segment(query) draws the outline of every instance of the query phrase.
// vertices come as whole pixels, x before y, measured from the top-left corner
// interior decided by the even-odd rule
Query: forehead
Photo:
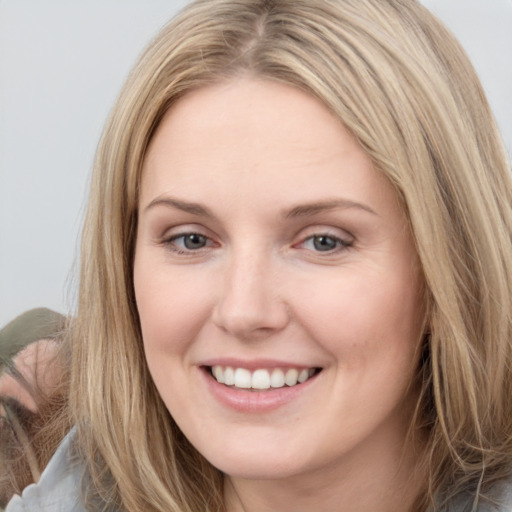
[[[146,167],[164,151],[176,153],[178,147],[196,148],[202,151],[197,154],[187,154],[191,161],[211,153],[230,150],[233,154],[237,149],[247,155],[254,151],[263,158],[277,157],[281,150],[294,147],[298,152],[297,159],[304,158],[308,152],[317,157],[327,149],[328,141],[320,146],[320,141],[329,132],[336,139],[330,150],[335,149],[335,143],[341,150],[340,137],[352,139],[351,135],[345,130],[338,119],[333,115],[315,98],[293,87],[270,81],[245,78],[239,78],[204,87],[189,93],[178,101],[166,114],[151,142],[146,159]],[[319,134],[318,127],[325,133]]]
[[[316,98],[290,86],[270,81],[242,78],[202,88],[190,93],[178,101],[163,119],[150,144],[143,168],[141,201],[146,203],[159,194],[181,195],[193,201],[223,201],[231,205],[235,197],[245,196],[247,207],[260,190],[268,200],[298,202],[314,201],[336,193],[352,196],[357,200],[390,188],[386,179],[375,170],[369,157],[362,149],[355,138],[331,112]]]

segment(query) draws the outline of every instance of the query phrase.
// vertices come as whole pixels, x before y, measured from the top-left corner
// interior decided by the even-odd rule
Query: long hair
[[[158,395],[145,362],[134,295],[132,274],[141,168],[149,142],[162,117],[180,97],[197,88],[242,74],[289,84],[317,97],[356,137],[377,168],[394,186],[408,218],[425,279],[428,329],[419,376],[421,391],[411,430],[422,432],[426,439],[424,463],[428,476],[425,491],[418,498],[414,510],[424,510],[437,499],[478,486],[479,492],[508,472],[512,462],[511,365],[512,191],[507,158],[476,74],[458,43],[429,12],[414,0],[201,0],[191,4],[156,37],[135,66],[108,120],[96,159],[82,244],[78,316],[74,324],[70,392],[71,412],[78,429],[78,445],[88,465],[91,495],[128,511],[222,511],[222,476],[184,438]]]

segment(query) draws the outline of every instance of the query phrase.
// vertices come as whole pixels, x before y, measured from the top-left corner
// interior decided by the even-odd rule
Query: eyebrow
[[[378,214],[370,207],[362,203],[346,199],[332,199],[330,200],[315,202],[295,206],[285,213],[285,218],[293,218],[311,216],[327,211],[340,208],[345,209],[355,208],[360,209],[374,215]]]
[[[294,218],[312,216],[323,212],[340,208],[345,209],[356,208],[367,212],[374,215],[378,215],[372,208],[362,203],[346,199],[329,199],[331,200],[320,201],[298,205],[286,211],[283,216],[286,218]],[[212,212],[207,208],[198,203],[190,202],[170,197],[157,197],[144,208],[144,212],[157,206],[162,206],[174,208],[190,214],[204,217],[215,218]]]
[[[197,203],[189,202],[181,200],[176,199],[171,197],[162,197],[154,199],[144,208],[144,212],[157,206],[164,206],[174,208],[185,212],[194,215],[200,216],[209,217],[213,218],[214,216],[209,209]]]

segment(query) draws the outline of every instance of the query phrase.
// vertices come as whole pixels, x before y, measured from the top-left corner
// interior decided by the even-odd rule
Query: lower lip
[[[208,369],[202,367],[202,373],[210,392],[221,404],[235,411],[247,413],[259,413],[270,412],[286,405],[295,400],[314,384],[318,374],[301,383],[294,386],[278,388],[262,391],[247,390],[230,387],[220,383],[215,380]]]

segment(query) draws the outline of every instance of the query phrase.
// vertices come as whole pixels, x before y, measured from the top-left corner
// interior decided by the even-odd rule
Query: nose
[[[223,276],[223,281],[218,300],[213,311],[213,321],[221,329],[240,339],[254,339],[268,336],[285,328],[289,321],[289,307],[281,296],[279,269],[270,262],[271,258],[261,255],[243,253],[233,257],[226,264],[226,270]]]

